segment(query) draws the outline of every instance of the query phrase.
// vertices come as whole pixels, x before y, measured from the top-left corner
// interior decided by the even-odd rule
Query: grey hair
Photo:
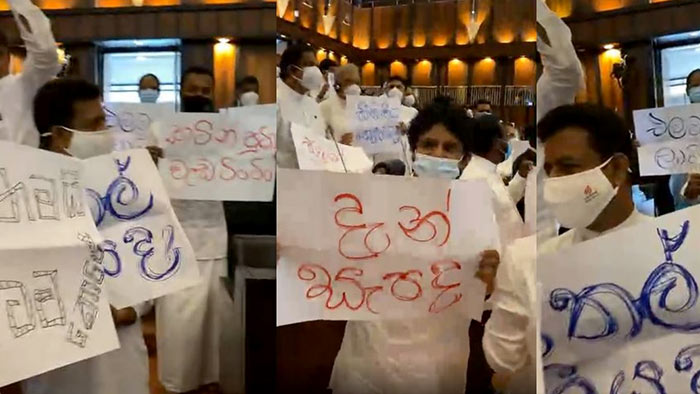
[[[335,80],[337,81],[341,80],[344,76],[353,75],[357,75],[361,80],[361,76],[359,68],[355,64],[349,63],[336,69],[335,73]]]

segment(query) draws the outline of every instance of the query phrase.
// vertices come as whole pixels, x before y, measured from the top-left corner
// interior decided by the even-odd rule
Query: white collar
[[[581,242],[585,241],[604,235],[614,232],[627,227],[630,227],[643,222],[649,219],[649,217],[640,213],[634,208],[629,217],[617,226],[602,232],[598,232],[585,228],[575,230],[575,242]]]
[[[278,97],[282,98],[296,101],[300,101],[304,100],[304,98],[309,96],[299,93],[287,85],[282,79],[278,79],[277,88]]]
[[[482,157],[473,154],[467,166],[467,168],[471,167],[476,170],[483,172],[496,174],[497,169],[497,165],[486,159]]]

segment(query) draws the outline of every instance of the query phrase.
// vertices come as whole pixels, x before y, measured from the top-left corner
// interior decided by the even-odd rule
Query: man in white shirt
[[[361,95],[361,78],[359,69],[356,65],[349,63],[336,69],[335,73],[337,93],[328,98],[320,104],[320,109],[324,120],[327,125],[330,136],[342,144],[351,145],[353,140],[353,134],[350,130],[346,114],[346,97],[350,95]]]
[[[201,386],[219,383],[221,374],[220,365],[222,335],[230,334],[233,326],[233,304],[220,278],[227,276],[227,248],[228,236],[225,215],[222,202],[217,201],[172,200],[172,206],[194,250],[202,280],[202,284],[156,299],[156,331],[159,379],[169,393],[183,393],[197,389]],[[214,112],[214,76],[207,68],[193,67],[183,72],[181,94],[181,112]]]
[[[20,34],[27,51],[27,56],[23,64],[22,74],[14,75],[9,75],[9,65],[10,61],[9,44],[7,37],[0,31],[0,139],[34,147],[39,147],[39,135],[34,124],[32,112],[33,102],[35,95],[42,86],[56,76],[60,69],[57,46],[51,31],[50,22],[40,9],[28,0],[8,0],[10,8],[17,23]]]
[[[324,83],[323,75],[317,65],[314,51],[310,46],[300,44],[289,46],[283,53],[280,60],[280,78],[277,82],[278,123],[277,132],[277,163],[280,168],[298,168],[296,153],[291,132],[291,123],[296,123],[306,127],[313,132],[325,137],[326,127],[321,114],[319,105],[316,100],[309,95],[309,91],[318,91]]]

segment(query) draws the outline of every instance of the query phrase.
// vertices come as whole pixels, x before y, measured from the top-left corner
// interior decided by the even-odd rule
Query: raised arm
[[[537,120],[541,119],[549,111],[559,106],[573,103],[577,93],[583,85],[583,70],[573,45],[571,32],[568,26],[553,12],[547,6],[543,0],[537,0],[537,17],[538,31],[537,46],[543,66],[543,72],[537,84]]]
[[[60,69],[57,51],[57,45],[53,36],[49,19],[45,16],[43,12],[29,0],[8,0],[11,9],[27,51],[27,55],[20,78],[24,86],[25,91],[35,93],[40,87],[57,75]]]

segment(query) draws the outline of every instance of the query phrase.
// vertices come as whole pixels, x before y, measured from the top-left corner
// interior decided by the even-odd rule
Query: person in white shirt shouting
[[[8,0],[10,8],[17,23],[20,34],[27,51],[27,56],[21,73],[17,75],[9,75],[10,54],[9,49],[9,41],[6,35],[0,30],[0,139],[16,143],[35,147],[39,147],[39,135],[34,124],[32,112],[33,101],[36,94],[42,86],[56,76],[60,69],[57,46],[52,33],[49,20],[42,11],[28,0]]]

